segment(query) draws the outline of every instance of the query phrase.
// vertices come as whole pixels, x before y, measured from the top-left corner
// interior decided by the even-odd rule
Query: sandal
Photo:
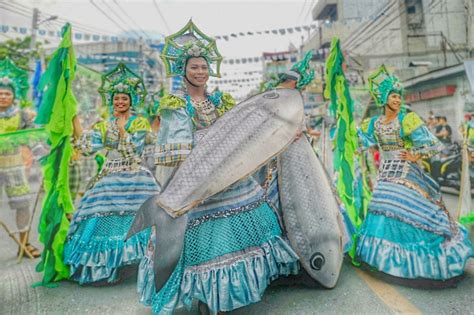
[[[25,245],[26,249],[31,255],[33,258],[33,259],[37,258],[41,256],[41,252],[35,247],[29,243],[26,243]],[[17,254],[18,257],[20,254],[20,249],[19,247]],[[28,255],[24,255],[24,257],[30,258],[30,256]]]

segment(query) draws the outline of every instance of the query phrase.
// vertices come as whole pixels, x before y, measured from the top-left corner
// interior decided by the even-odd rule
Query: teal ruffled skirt
[[[71,223],[64,250],[64,262],[70,266],[70,278],[82,284],[92,283],[102,281],[113,283],[119,279],[119,268],[134,264],[138,264],[145,254],[149,238],[149,230],[140,233],[125,241],[127,233],[141,204],[150,197],[161,189],[149,171],[142,169],[137,172],[122,172],[109,174],[100,179],[92,188],[85,193]]]
[[[174,272],[160,291],[155,292],[154,279],[151,257],[153,252],[152,248],[141,262],[139,269],[138,290],[141,302],[151,306],[155,314],[163,314],[172,313],[175,308],[185,307],[190,309],[193,300],[198,300],[208,305],[212,312],[229,311],[260,301],[265,290],[271,281],[279,277],[298,273],[300,268],[297,255],[283,237],[277,214],[263,199],[262,189],[250,179],[236,184],[231,189],[218,195],[190,213],[184,243],[184,247],[181,258]]]
[[[459,233],[450,239],[415,227],[409,224],[381,215],[369,214],[362,226],[357,245],[357,254],[359,259],[380,271],[398,277],[409,279],[415,279],[420,278],[438,280],[446,280],[463,274],[466,262],[472,255],[472,246],[464,227],[458,225]]]
[[[407,178],[390,178],[378,182],[369,205],[369,212],[359,231],[356,254],[359,260],[389,275],[407,279],[418,279],[447,280],[463,274],[465,265],[468,259],[473,256],[473,248],[465,228],[451,219],[444,207],[438,185],[415,164],[411,164]]]

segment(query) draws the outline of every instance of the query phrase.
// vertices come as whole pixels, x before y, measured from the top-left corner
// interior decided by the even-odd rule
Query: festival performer
[[[154,313],[170,312],[179,307],[185,306],[190,308],[193,300],[199,300],[202,312],[208,306],[211,312],[230,311],[259,301],[270,281],[282,275],[295,274],[299,271],[298,257],[283,237],[277,215],[265,199],[265,191],[252,176],[237,182],[224,191],[206,200],[189,212],[181,261],[161,290],[155,292],[152,254],[153,246],[140,265],[138,287],[142,303],[151,304]],[[185,160],[206,130],[211,125],[235,105],[235,100],[228,94],[217,91],[211,94],[206,91],[206,86],[209,76],[220,77],[219,69],[222,58],[215,45],[215,41],[204,34],[190,20],[187,25],[177,33],[166,38],[162,56],[168,75],[181,76],[184,82],[184,89],[175,93],[164,96],[160,101],[159,112],[161,119],[155,164],[174,168]],[[169,171],[167,176],[162,177],[166,182],[173,172]]]
[[[94,283],[99,285],[116,283],[121,279],[120,268],[137,263],[144,255],[150,232],[145,231],[125,241],[126,234],[134,218],[137,209],[146,199],[161,190],[150,171],[141,166],[141,156],[146,135],[151,129],[147,119],[134,115],[134,109],[143,103],[146,93],[142,79],[131,71],[123,64],[119,64],[116,68],[103,76],[99,91],[102,95],[104,106],[108,106],[111,118],[97,123],[90,132],[83,132],[77,115],[73,122],[74,127],[75,147],[87,156],[101,150],[105,151],[106,161],[92,187],[84,195],[70,225],[64,252],[64,260],[70,267],[70,277],[81,284]]]
[[[40,251],[28,242],[28,235],[26,231],[30,218],[30,189],[25,172],[24,164],[20,150],[20,146],[17,141],[2,140],[0,143],[0,188],[4,187],[9,203],[10,208],[16,210],[16,223],[17,227],[20,232],[20,242],[26,241],[26,249],[31,255],[26,256],[36,258],[41,255]],[[10,59],[7,58],[0,61],[0,134],[6,135],[8,133],[16,132],[23,129],[32,128],[34,116],[20,108],[20,102],[26,102],[28,87],[28,74],[26,70],[21,69],[14,64]]]
[[[415,112],[405,113],[403,109],[403,88],[398,79],[389,73],[383,65],[369,77],[369,90],[377,105],[384,107],[384,114],[364,121],[359,132],[360,139],[365,147],[378,143],[382,159],[377,182],[368,209],[368,214],[360,229],[357,245],[357,257],[363,262],[384,273],[395,277],[413,280],[404,282],[408,284],[416,284],[420,282],[436,285],[451,285],[463,273],[466,262],[473,254],[473,249],[466,230],[453,220],[445,206],[438,184],[420,168],[416,161],[422,158],[428,158],[438,153],[440,143],[434,135],[430,133],[423,121]]]

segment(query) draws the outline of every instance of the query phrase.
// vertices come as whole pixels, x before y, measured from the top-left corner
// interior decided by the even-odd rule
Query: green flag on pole
[[[66,215],[72,213],[74,209],[69,189],[68,166],[73,150],[70,140],[73,133],[72,121],[77,112],[77,104],[71,88],[71,83],[74,78],[76,66],[76,60],[72,44],[70,24],[66,24],[62,30],[62,40],[58,48],[54,53],[40,82],[40,88],[44,92],[38,115],[35,122],[43,125],[47,132],[51,146],[51,152],[41,160],[43,172],[45,193],[39,226],[40,241],[45,245],[41,258],[41,262],[37,265],[36,270],[43,273],[43,280],[37,285],[47,285],[54,281],[69,278],[69,269],[63,262],[63,251],[69,225]]]
[[[355,162],[357,145],[357,135],[355,122],[353,113],[354,109],[354,105],[350,93],[348,83],[345,77],[343,67],[344,57],[340,47],[339,39],[335,38],[332,41],[330,52],[326,62],[326,85],[324,93],[325,97],[330,100],[329,110],[336,119],[336,133],[334,141],[334,169],[337,174],[336,188],[339,195],[354,226],[358,229],[362,222],[361,214],[355,202],[356,198],[355,186],[354,186],[356,170]],[[355,246],[349,254],[353,257]]]

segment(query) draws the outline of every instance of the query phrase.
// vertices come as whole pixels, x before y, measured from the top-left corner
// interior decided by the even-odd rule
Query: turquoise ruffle
[[[229,311],[260,301],[263,294],[269,283],[280,276],[285,276],[298,273],[300,268],[297,256],[288,243],[280,237],[276,236],[260,246],[226,255],[201,265],[188,267],[184,270],[181,285],[178,291],[164,307],[160,309],[159,293],[155,293],[154,280],[151,261],[147,258],[141,261],[139,272],[139,284],[138,288],[141,302],[147,305],[153,304],[153,314],[171,314],[175,309],[183,306],[190,309],[194,298],[208,304],[212,312]]]
[[[473,249],[466,230],[459,225],[459,233],[450,239],[415,227],[409,224],[390,218],[381,215],[369,214],[361,228],[357,244],[357,256],[360,260],[385,273],[398,277],[410,279],[423,278],[437,280],[446,280],[461,275],[464,271],[466,261],[473,256]]]
[[[112,283],[118,280],[118,268],[137,263],[145,256],[146,248],[149,237],[149,230],[140,233],[132,237],[125,242],[125,234],[120,237],[110,237],[104,236],[85,241],[81,237],[81,235],[75,235],[66,242],[64,253],[64,260],[66,264],[70,265],[71,279],[83,284],[106,280],[107,282]]]
[[[155,294],[155,287],[153,265],[153,261],[146,254],[140,262],[138,271],[137,284],[137,291],[139,295],[139,302],[147,306],[151,306],[152,302],[153,295]]]

